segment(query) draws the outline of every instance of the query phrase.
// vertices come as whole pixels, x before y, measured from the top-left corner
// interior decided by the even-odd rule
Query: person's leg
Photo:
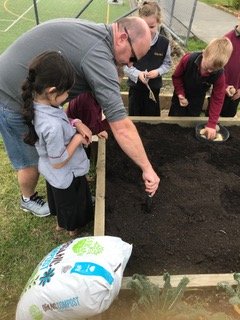
[[[181,117],[187,116],[187,109],[186,107],[182,107],[180,106],[178,97],[174,94],[171,101],[171,105],[169,111],[168,116],[172,116]]]
[[[21,200],[21,207],[23,210],[32,212],[35,216],[45,216],[50,215],[48,205],[37,194],[35,190],[38,180],[39,174],[37,169],[38,159],[38,155],[35,147],[25,144],[23,138],[27,131],[27,127],[24,123],[22,115],[9,109],[5,106],[0,104],[0,130],[8,156],[13,166],[17,172],[19,187],[22,195]]]
[[[38,182],[39,174],[37,167],[26,167],[28,168],[24,168],[17,171],[17,174],[19,187],[23,196],[25,197],[29,197],[30,198],[34,193]]]
[[[86,176],[82,176],[77,178],[76,187],[76,191],[78,194],[78,202],[79,210],[81,213],[79,216],[79,224],[80,226],[84,226],[88,223],[93,220],[94,216],[92,197],[90,189]]]
[[[159,95],[159,91],[158,89],[152,90],[155,98],[156,102],[149,98],[149,91],[148,89],[142,91],[142,98],[143,104],[142,115],[145,116],[160,116],[160,112]]]
[[[139,99],[139,92],[135,88],[131,87],[129,89],[129,96],[128,94],[129,103],[128,112],[129,116],[141,116],[141,105]]]
[[[75,177],[69,187],[65,189],[60,189],[52,187],[53,195],[54,195],[55,205],[58,222],[59,227],[68,230],[72,236],[76,230],[84,226],[93,219],[93,209],[91,195],[87,181],[85,176],[81,177]]]
[[[54,189],[55,191],[54,187],[53,187],[46,181],[47,198],[49,207],[51,214],[52,215],[56,216],[56,231],[62,231],[65,229],[61,227],[60,226],[58,222],[57,211],[55,196]]]

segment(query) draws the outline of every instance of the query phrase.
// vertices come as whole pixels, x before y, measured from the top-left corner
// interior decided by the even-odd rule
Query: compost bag
[[[27,283],[18,303],[16,314],[16,320],[48,320],[52,319],[57,320],[63,319],[76,320],[93,316],[104,311],[109,307],[120,290],[123,273],[132,251],[132,245],[128,244],[117,237],[106,236],[76,238],[53,249],[38,265]]]

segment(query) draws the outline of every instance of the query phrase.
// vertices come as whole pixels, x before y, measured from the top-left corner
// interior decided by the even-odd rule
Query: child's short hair
[[[224,67],[228,61],[232,53],[233,47],[231,42],[228,38],[224,37],[223,37],[212,40],[203,51],[203,56],[212,66],[215,70],[220,69]]]
[[[155,15],[156,18],[158,23],[160,24],[161,22],[161,10],[157,2],[155,1],[144,1],[142,5],[139,9],[139,15],[142,19],[144,17],[148,17],[154,15]]]

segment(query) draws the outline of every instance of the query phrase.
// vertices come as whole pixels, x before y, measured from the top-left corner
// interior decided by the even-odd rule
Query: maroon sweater
[[[209,108],[209,117],[208,121],[207,126],[214,129],[218,121],[224,99],[225,93],[225,77],[223,71],[216,80],[213,85],[210,101]],[[182,95],[185,97],[184,83],[183,79],[186,67],[189,60],[190,54],[191,53],[186,53],[182,58],[177,66],[175,71],[172,76],[173,83],[175,91],[177,95]],[[205,76],[209,75],[206,72]],[[200,74],[200,70],[199,72],[199,76]]]
[[[225,71],[226,85],[233,85],[236,89],[240,89],[240,36],[237,36],[236,33],[235,29],[225,35],[231,42],[233,46],[233,51],[231,56],[228,62],[224,68]]]
[[[69,102],[68,108],[67,108],[66,112],[68,117],[72,119],[78,118],[91,130],[93,135],[101,132],[105,130],[109,129],[109,125],[106,119],[102,120],[102,112],[101,108],[90,92],[83,92],[75,98]]]

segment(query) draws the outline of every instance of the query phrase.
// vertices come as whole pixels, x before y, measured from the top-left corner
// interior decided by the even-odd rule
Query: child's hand
[[[232,97],[236,92],[236,90],[234,86],[230,85],[226,88],[226,94],[230,97]]]
[[[148,80],[146,76],[146,71],[142,71],[144,72],[140,72],[138,77],[141,82],[145,84],[149,81]]]
[[[80,133],[76,133],[73,138],[75,142],[79,145],[81,145],[81,144],[85,146],[86,148],[89,144],[89,140],[81,135]]]
[[[232,98],[232,100],[235,100],[240,98],[240,89],[237,89],[235,93]]]
[[[201,130],[200,134],[203,135],[205,135],[207,139],[212,140],[214,140],[216,136],[216,127],[215,129],[207,127],[205,127],[205,128]]]
[[[147,73],[146,75],[147,79],[153,79],[158,77],[159,76],[159,72],[155,69],[153,70],[152,70],[148,72]]]
[[[90,129],[83,123],[79,119],[79,122],[76,122],[75,126],[78,133],[79,132],[88,142],[88,144],[92,142],[92,133]]]
[[[96,135],[100,138],[108,139],[108,135],[107,131],[103,131],[98,134]]]
[[[180,106],[184,107],[188,106],[188,100],[182,95],[178,95]]]

